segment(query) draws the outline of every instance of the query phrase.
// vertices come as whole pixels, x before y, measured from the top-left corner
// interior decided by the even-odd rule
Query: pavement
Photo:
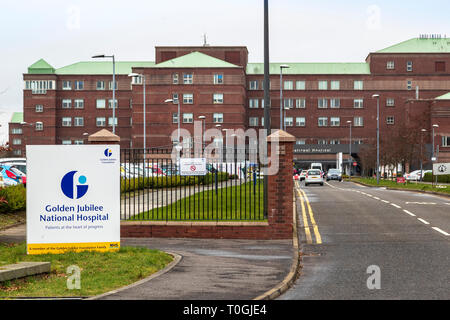
[[[291,270],[295,254],[292,240],[240,240],[218,239],[185,239],[163,238],[124,238],[120,240],[122,246],[140,246],[174,253],[182,257],[180,261],[167,272],[162,274],[157,277],[121,291],[100,297],[103,300],[233,300],[253,299],[262,295],[282,283]],[[26,240],[26,228],[24,224],[16,227],[0,231],[0,242],[20,242]]]

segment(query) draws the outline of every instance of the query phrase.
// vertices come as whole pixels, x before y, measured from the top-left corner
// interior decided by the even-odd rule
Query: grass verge
[[[370,186],[379,186],[386,187],[402,189],[410,190],[425,191],[434,192],[446,195],[450,195],[450,185],[443,185],[439,187],[435,186],[434,187],[430,184],[422,183],[411,182],[403,183],[396,183],[395,181],[387,180],[380,179],[379,185],[377,185],[376,179],[372,178],[356,178],[352,177],[351,181],[359,182]]]
[[[101,294],[136,282],[162,269],[173,260],[172,256],[160,251],[137,247],[121,247],[118,252],[69,252],[62,254],[26,255],[26,243],[19,244],[0,244],[0,266],[25,261],[46,261],[51,262],[51,273],[27,277],[10,281],[0,282],[0,297],[72,297],[79,296],[83,297]],[[69,290],[66,282],[71,274],[66,274],[67,267],[77,265],[80,269],[81,288]]]
[[[20,212],[8,213],[0,213],[0,230],[16,224],[25,222],[26,220],[26,212],[24,211],[18,211]]]

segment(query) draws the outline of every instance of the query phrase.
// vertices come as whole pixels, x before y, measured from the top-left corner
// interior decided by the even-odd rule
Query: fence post
[[[278,145],[275,151],[277,154],[274,158],[278,158],[279,166],[278,174],[265,176],[268,178],[268,221],[272,231],[272,238],[292,238],[293,216],[293,145],[295,137],[284,131],[278,130],[267,137],[268,145],[268,154],[270,159],[272,159],[271,153],[272,151],[272,143],[278,141]]]
[[[120,142],[120,137],[105,129],[101,130],[88,136],[88,143],[91,144],[119,144]]]

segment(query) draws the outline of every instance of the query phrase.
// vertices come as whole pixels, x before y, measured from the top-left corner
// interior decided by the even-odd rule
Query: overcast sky
[[[202,45],[205,32],[209,45],[244,45],[249,49],[249,62],[263,62],[263,0],[71,0],[21,0],[9,1],[3,0],[0,9],[0,111],[22,111],[22,74],[26,72],[29,65],[42,58],[56,68],[80,61],[88,61],[93,54],[115,54],[117,60],[145,60],[154,61],[154,46],[169,45]],[[314,1],[292,0],[269,0],[270,62],[363,62],[368,53],[417,36],[422,33],[450,34],[450,3],[446,0],[419,1],[415,0],[376,0],[372,1],[358,0],[341,1],[331,0]]]

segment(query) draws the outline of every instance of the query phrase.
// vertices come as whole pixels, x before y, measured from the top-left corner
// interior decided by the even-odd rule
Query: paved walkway
[[[142,284],[102,298],[112,300],[130,299],[137,300],[164,300],[168,299],[193,300],[203,299],[210,300],[231,300],[252,299],[264,293],[279,284],[289,272],[292,263],[293,251],[292,240],[235,240],[213,239],[178,239],[156,238],[123,238],[121,246],[141,246],[176,253],[182,256],[181,261],[170,271],[160,276]],[[25,224],[21,226],[5,230],[0,232],[0,242],[18,242],[26,240],[26,233]]]

